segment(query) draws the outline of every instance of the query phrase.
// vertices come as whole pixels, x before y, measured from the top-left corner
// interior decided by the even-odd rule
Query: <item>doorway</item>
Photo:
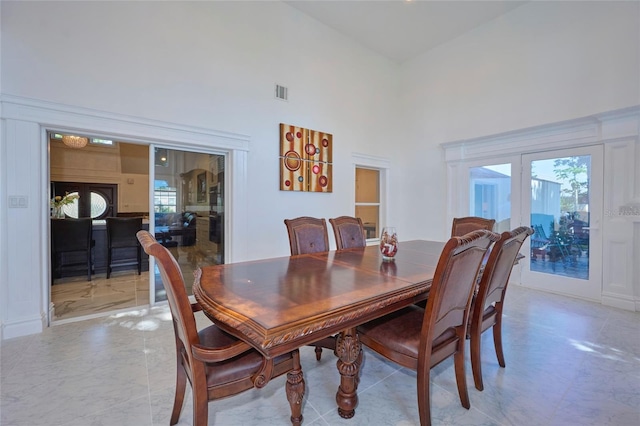
[[[53,273],[53,258],[51,267],[50,302],[51,321],[60,322],[99,315],[117,310],[149,305],[149,286],[148,257],[143,255],[142,272],[139,276],[136,268],[114,271],[110,278],[106,280],[107,258],[107,240],[105,218],[110,217],[143,217],[143,228],[149,229],[149,146],[95,138],[86,136],[86,143],[81,147],[74,147],[64,143],[61,134],[50,132],[49,137],[49,164],[50,198],[67,194],[77,197],[71,202],[62,206],[63,216],[68,220],[76,218],[92,218],[91,280],[87,280],[87,271],[70,271],[62,275]]]
[[[193,271],[203,264],[216,264],[225,262],[225,175],[226,153],[208,153],[98,139],[99,143],[92,145],[93,138],[88,137],[89,143],[81,148],[72,148],[62,143],[62,135],[51,133],[49,137],[51,198],[67,193],[80,196],[72,203],[62,207],[68,218],[89,217],[93,218],[94,238],[92,280],[87,280],[86,274],[53,278],[50,293],[52,308],[51,320],[57,322],[109,313],[114,311],[152,304],[167,299],[159,273],[147,256],[143,254],[143,272],[139,276],[135,270],[125,270],[115,273],[107,281],[104,261],[104,219],[111,216],[126,217],[143,217],[143,228],[149,230],[161,244],[168,248],[180,265],[190,295]]]
[[[522,214],[535,231],[527,243],[530,255],[528,264],[522,269],[522,281],[527,286],[587,299],[600,301],[602,290],[602,238],[599,226],[603,209],[603,146],[584,147],[522,155]]]
[[[519,263],[521,267],[521,283],[525,286],[586,299],[600,301],[602,290],[602,238],[599,227],[603,206],[603,149],[601,145],[512,156],[495,163],[480,162],[467,164],[466,171],[468,184],[460,196],[469,215],[497,220],[493,230],[499,233],[513,229],[520,224],[534,228],[534,233],[523,245],[522,254],[528,255]]]

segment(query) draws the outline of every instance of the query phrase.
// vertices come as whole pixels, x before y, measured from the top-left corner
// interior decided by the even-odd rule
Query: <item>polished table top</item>
[[[390,262],[383,261],[377,245],[364,248],[203,267],[195,274],[194,295],[206,313],[224,328],[245,339],[266,356],[272,357],[362,323],[420,300],[425,299],[444,243],[429,241],[401,242],[395,260]]]
[[[204,312],[221,328],[251,344],[267,358],[272,358],[337,333],[335,353],[338,357],[337,368],[341,376],[336,397],[339,416],[353,418],[358,400],[357,389],[362,361],[362,352],[356,329],[358,325],[420,301],[426,299],[444,242],[416,241],[400,242],[395,260],[388,262],[383,260],[377,245],[363,248],[204,267],[196,271],[193,291]],[[301,370],[287,374],[286,392],[292,411],[291,419],[294,425],[301,424],[300,405],[305,386]]]

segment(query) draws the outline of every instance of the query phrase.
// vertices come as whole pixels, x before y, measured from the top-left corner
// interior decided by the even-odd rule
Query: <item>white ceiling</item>
[[[403,62],[431,49],[500,16],[505,13],[526,3],[526,1],[506,0],[473,0],[469,1],[447,0],[443,1],[425,0],[302,0],[293,0],[286,3],[367,47],[397,62]]]

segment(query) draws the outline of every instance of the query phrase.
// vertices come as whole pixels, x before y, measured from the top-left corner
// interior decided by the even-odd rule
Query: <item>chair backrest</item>
[[[200,343],[197,331],[195,319],[185,286],[183,276],[179,266],[176,260],[166,248],[159,244],[149,232],[144,230],[139,230],[136,235],[137,239],[140,243],[147,254],[155,258],[167,296],[168,302],[173,320],[176,337],[181,343],[185,349],[182,356],[186,357],[190,365],[199,364],[193,362],[191,345]]]
[[[52,249],[53,253],[64,252],[79,251],[90,250],[92,238],[92,218],[79,218],[77,219],[69,218],[63,219],[51,219]]]
[[[340,217],[329,219],[334,232],[337,250],[352,248],[365,247],[366,245],[366,241],[365,232],[362,220],[360,218],[347,216],[340,216]]]
[[[484,230],[493,231],[495,223],[495,219],[487,219],[479,217],[469,216],[471,217],[454,218],[452,223],[452,227],[451,236],[462,236],[476,230]]]
[[[454,337],[465,340],[470,304],[477,275],[483,259],[491,243],[498,240],[499,234],[484,230],[478,230],[461,237],[452,237],[444,246],[437,265],[427,302],[421,334],[419,351],[427,356],[432,366],[443,360],[436,354],[431,358],[432,347],[444,335]],[[451,354],[445,353],[443,358]]]
[[[474,313],[473,313],[475,320],[477,315],[481,315],[486,306],[495,302],[501,302],[504,297],[511,272],[517,256],[526,238],[534,233],[532,228],[521,226],[509,232],[503,232],[499,241],[495,243],[491,250],[481,278],[475,302]]]
[[[293,219],[285,219],[284,221],[288,232],[290,245],[291,255],[305,254],[329,251],[329,245],[327,228],[325,218],[301,217]]]
[[[106,220],[108,247],[134,247],[139,244],[135,234],[142,229],[142,218],[140,217],[127,218],[113,217],[108,217]]]

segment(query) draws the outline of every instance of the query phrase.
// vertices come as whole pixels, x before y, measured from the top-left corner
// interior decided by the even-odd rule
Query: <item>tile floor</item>
[[[483,340],[483,363],[485,390],[481,393],[474,388],[469,363],[466,371],[472,409],[464,410],[458,399],[452,362],[448,359],[432,371],[432,412],[434,425],[612,425],[627,426],[640,424],[640,314],[607,307],[592,303],[512,286],[507,297],[504,331],[506,369],[499,368],[494,354],[491,333],[485,333]],[[0,421],[1,426],[139,426],[168,425],[174,390],[175,356],[170,316],[165,306],[116,314],[106,317],[54,326],[40,334],[4,341],[1,346],[0,383],[1,392]],[[418,425],[415,374],[386,361],[366,350],[359,391],[359,404],[354,418],[346,421],[337,415],[335,403],[338,375],[332,353],[325,351],[321,362],[316,362],[312,347],[304,347],[301,354],[307,390],[303,407],[304,425],[380,426]],[[209,425],[289,425],[289,409],[284,390],[285,377],[279,377],[263,388],[209,404]],[[191,399],[189,390],[179,425],[191,425]],[[198,317],[200,325],[206,324],[205,317]]]

